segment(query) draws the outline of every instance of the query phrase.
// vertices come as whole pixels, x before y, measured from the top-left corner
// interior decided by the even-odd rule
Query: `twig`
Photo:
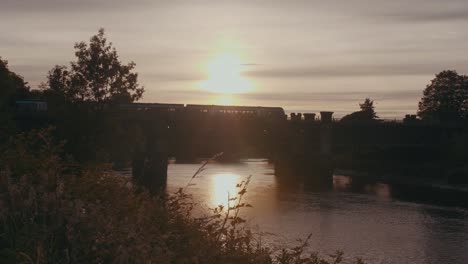
[[[204,171],[206,166],[209,162],[214,160],[223,155],[223,152],[219,152],[221,153],[218,153],[213,156],[205,161],[192,176],[187,184],[183,189],[182,191],[185,191],[190,185],[191,187],[191,182],[203,171]]]

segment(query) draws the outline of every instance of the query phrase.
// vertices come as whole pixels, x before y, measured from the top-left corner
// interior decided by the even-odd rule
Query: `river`
[[[429,194],[401,195],[400,187],[379,183],[366,184],[358,188],[353,188],[352,177],[344,175],[333,175],[333,189],[326,191],[315,191],[302,184],[280,184],[274,174],[274,166],[264,160],[256,159],[234,164],[209,164],[188,189],[202,208],[210,208],[220,204],[226,205],[228,193],[235,194],[236,184],[252,175],[245,198],[254,208],[246,208],[242,212],[249,226],[255,230],[275,234],[264,236],[264,241],[269,245],[297,245],[296,239],[312,234],[310,245],[313,250],[325,254],[331,254],[338,250],[342,250],[348,260],[360,256],[369,263],[389,263],[396,264],[409,263],[418,264],[435,263],[464,264],[468,263],[468,210],[462,206],[443,205],[426,202],[424,198],[435,198]],[[189,180],[201,164],[170,164],[168,171],[168,192],[175,192],[178,188],[186,186]]]

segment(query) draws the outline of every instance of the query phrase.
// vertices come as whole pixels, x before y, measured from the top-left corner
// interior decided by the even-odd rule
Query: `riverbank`
[[[371,175],[372,173],[361,171],[350,170],[340,169],[335,169],[334,174],[337,175],[343,175],[350,176],[356,179],[372,179],[374,180],[392,184],[400,184],[416,186],[422,186],[450,190],[464,192],[468,192],[468,184],[451,184],[446,181],[448,180],[443,180],[435,178],[407,177],[400,176],[395,174],[389,174]]]
[[[419,177],[407,177],[406,175],[390,174],[373,174],[368,172],[349,170],[336,169],[334,175],[342,175],[351,177],[355,189],[371,182],[388,184],[393,186],[393,196],[405,200],[415,201],[424,203],[449,206],[457,206],[466,208],[468,204],[468,184],[451,184],[446,180],[430,177],[425,178]]]

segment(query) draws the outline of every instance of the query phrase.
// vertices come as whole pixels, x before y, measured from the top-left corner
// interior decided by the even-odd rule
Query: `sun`
[[[242,76],[243,67],[244,67],[240,57],[232,53],[223,53],[216,56],[208,63],[206,68],[209,79],[200,82],[199,87],[206,91],[225,94],[232,94],[245,93],[251,91],[253,87],[252,83],[247,79]]]

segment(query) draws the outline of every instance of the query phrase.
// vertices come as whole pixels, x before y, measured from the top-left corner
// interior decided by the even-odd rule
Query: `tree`
[[[16,100],[28,98],[30,94],[30,89],[26,82],[24,81],[23,77],[9,70],[8,61],[4,60],[0,56],[0,111],[7,111],[14,107],[14,104]]]
[[[366,98],[364,102],[361,104],[359,104],[360,107],[362,112],[364,112],[368,119],[376,119],[379,117],[376,115],[375,108],[373,105],[374,101],[369,98]]]
[[[373,106],[374,101],[369,98],[366,98],[363,103],[360,103],[359,105],[361,109],[360,111],[354,112],[345,116],[340,120],[344,122],[351,121],[374,121],[378,119],[377,113],[376,115],[374,104]]]
[[[460,75],[455,70],[446,70],[437,74],[435,78],[428,84],[423,92],[423,96],[419,104],[418,115],[424,119],[435,119],[443,122],[448,121],[455,121],[468,118],[468,76]]]
[[[129,103],[140,99],[144,91],[144,87],[140,87],[137,80],[139,75],[131,71],[135,68],[135,63],[131,62],[125,65],[120,61],[116,51],[111,42],[108,43],[105,37],[104,29],[100,29],[97,35],[91,36],[89,44],[82,42],[76,43],[74,47],[75,51],[76,61],[70,63],[70,70],[65,66],[56,66],[50,70],[47,77],[47,82],[41,86],[51,94],[71,102],[104,102]]]

